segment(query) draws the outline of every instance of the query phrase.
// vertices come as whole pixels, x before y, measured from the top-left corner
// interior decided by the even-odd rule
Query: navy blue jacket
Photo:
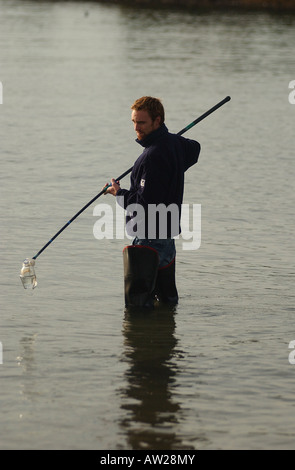
[[[157,227],[156,236],[149,236],[148,230],[151,223],[148,217],[148,209],[149,205],[156,205],[163,204],[167,207],[172,204],[176,205],[178,209],[177,226],[177,230],[171,228],[171,224],[168,216],[167,227],[167,238],[178,235],[181,230],[180,226],[181,206],[183,200],[184,182],[184,174],[186,170],[198,161],[201,145],[196,141],[188,139],[178,135],[170,133],[164,123],[159,128],[148,135],[144,140],[135,140],[144,147],[144,151],[136,161],[133,167],[131,175],[131,184],[129,190],[121,189],[117,192],[117,202],[127,210],[127,214],[126,221],[130,227],[130,220],[137,215],[133,207],[131,213],[128,213],[128,207],[132,204],[141,205],[145,211],[145,235],[138,238],[159,238],[159,231]],[[134,235],[131,232],[127,230],[130,235]],[[136,222],[139,223],[138,216]],[[160,232],[160,238],[166,238],[162,237]]]

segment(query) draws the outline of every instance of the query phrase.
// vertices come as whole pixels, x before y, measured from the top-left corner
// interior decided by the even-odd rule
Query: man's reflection
[[[125,417],[121,424],[125,428],[130,448],[135,449],[181,449],[181,440],[177,435],[176,431],[180,406],[173,398],[173,390],[177,373],[177,367],[173,360],[177,341],[174,335],[175,325],[175,314],[171,309],[162,307],[149,312],[135,311],[126,313],[123,325],[123,332],[125,339],[125,358],[129,365],[126,375],[127,386],[122,392],[122,409],[126,410]]]

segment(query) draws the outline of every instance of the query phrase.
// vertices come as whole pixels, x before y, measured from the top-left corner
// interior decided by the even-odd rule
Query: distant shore
[[[113,3],[129,5],[147,6],[180,7],[207,8],[214,9],[227,8],[260,10],[295,11],[295,0],[98,0],[102,3]]]

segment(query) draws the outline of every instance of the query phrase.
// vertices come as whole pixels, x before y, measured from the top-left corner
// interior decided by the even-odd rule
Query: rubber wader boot
[[[176,286],[175,277],[175,257],[174,260],[168,265],[162,268],[158,269],[158,273],[157,277],[155,290],[155,294],[158,298],[160,302],[174,304],[178,304],[178,294]]]
[[[154,291],[158,268],[159,258],[157,251],[151,248],[140,245],[133,245],[129,246],[126,246],[123,251],[124,271],[125,303],[127,307],[154,307]]]

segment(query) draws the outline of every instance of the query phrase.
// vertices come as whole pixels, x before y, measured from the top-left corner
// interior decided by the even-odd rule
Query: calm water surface
[[[294,313],[294,128],[295,106],[288,102],[290,80],[295,80],[294,58],[295,16],[263,13],[154,11],[130,9],[87,2],[41,2],[0,0],[0,80],[3,85],[3,102],[0,106],[1,160],[1,300],[0,341],[3,348],[3,362],[0,366],[0,449],[295,449],[295,405],[294,392],[295,366],[289,363],[289,342],[295,339]],[[129,240],[96,240],[93,235],[93,206],[87,209],[36,261],[38,285],[32,296],[24,291],[18,278],[23,258],[33,256],[109,179],[129,168],[140,153],[130,121],[130,104],[138,97],[149,94],[161,97],[165,106],[167,127],[175,133],[229,94],[233,100],[186,134],[203,145],[199,163],[186,174],[185,202],[202,206],[202,242],[199,251],[183,251],[181,239],[177,241],[177,281],[181,300],[175,312],[157,310],[146,315],[124,313],[122,250]],[[115,201],[110,196],[96,202],[111,204],[115,214]]]

